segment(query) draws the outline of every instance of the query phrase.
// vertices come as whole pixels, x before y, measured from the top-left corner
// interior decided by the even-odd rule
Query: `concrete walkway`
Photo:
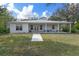
[[[32,41],[43,41],[43,39],[41,35],[42,34],[33,34],[31,42]]]

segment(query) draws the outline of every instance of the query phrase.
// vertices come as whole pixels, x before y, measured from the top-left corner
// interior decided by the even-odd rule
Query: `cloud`
[[[22,10],[23,11],[20,11],[17,15],[17,19],[26,19],[27,7],[24,6]]]
[[[9,2],[8,7],[14,8],[14,3],[10,3]]]
[[[33,9],[33,5],[29,5],[27,9],[28,14],[29,13],[32,13]]]
[[[37,17],[39,17],[38,13],[34,12],[33,11],[33,7],[35,6],[31,5],[25,6],[21,9],[23,10],[21,11],[16,8],[15,9],[14,3],[9,3],[7,6],[8,11],[11,12],[15,12],[17,16],[15,17],[18,19],[27,19],[32,16]],[[41,16],[43,17],[47,17],[47,15],[48,11],[46,9],[42,14]]]
[[[26,7],[25,5],[22,10],[17,16],[18,19],[28,19],[28,17],[32,16],[33,11],[32,13],[33,9],[33,5],[29,5]]]
[[[47,15],[48,11],[46,10],[42,13],[42,17],[47,17]]]
[[[0,1],[0,5],[2,8],[6,8],[4,6],[8,3]]]
[[[17,15],[20,11],[19,10],[15,8],[14,3],[9,3],[7,6],[8,11],[11,12],[15,12]]]
[[[7,4],[8,3],[2,2],[0,0],[0,6]]]
[[[31,16],[32,16],[33,12],[33,5],[29,5],[26,7],[25,5],[22,10],[23,11],[21,11],[16,8],[15,9],[14,3],[9,3],[7,6],[8,11],[11,12],[15,12],[17,15],[17,17],[15,18],[20,19],[26,19]]]
[[[38,17],[40,16],[35,12],[34,11],[33,16]]]
[[[14,4],[13,3],[9,3],[7,7],[7,8],[9,12],[13,11],[14,7]]]

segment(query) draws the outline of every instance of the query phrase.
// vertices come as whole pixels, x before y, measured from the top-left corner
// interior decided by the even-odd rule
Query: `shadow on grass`
[[[12,46],[7,45],[9,46],[5,45],[6,46],[0,46],[0,55],[11,56],[9,55],[14,56],[18,56],[16,55],[21,56],[71,56],[69,55],[73,56],[71,55],[75,56],[79,55],[79,46],[77,46],[66,44],[59,42],[46,41],[42,42],[25,42],[27,43],[20,45],[22,44],[19,45],[15,44]]]

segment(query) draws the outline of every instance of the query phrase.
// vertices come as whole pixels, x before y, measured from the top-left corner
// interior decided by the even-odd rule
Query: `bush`
[[[79,30],[79,22],[75,24],[74,27],[78,30]]]
[[[9,33],[9,29],[4,29],[3,32],[5,33]]]
[[[72,33],[79,33],[79,21],[78,23],[74,24],[71,30]]]
[[[9,29],[4,28],[0,28],[0,33],[9,33]]]
[[[65,32],[69,32],[69,27],[67,26],[63,26],[62,29],[63,27],[62,31]]]
[[[74,27],[72,27],[71,30],[72,33],[76,33],[76,28]]]
[[[64,33],[65,32],[69,32],[69,29],[65,27],[66,28],[63,28]]]

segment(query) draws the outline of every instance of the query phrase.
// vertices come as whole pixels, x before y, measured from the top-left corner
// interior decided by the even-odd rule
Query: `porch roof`
[[[13,23],[71,23],[73,22],[61,21],[57,21],[45,20],[30,20],[26,21],[13,21],[9,22],[10,24]]]

